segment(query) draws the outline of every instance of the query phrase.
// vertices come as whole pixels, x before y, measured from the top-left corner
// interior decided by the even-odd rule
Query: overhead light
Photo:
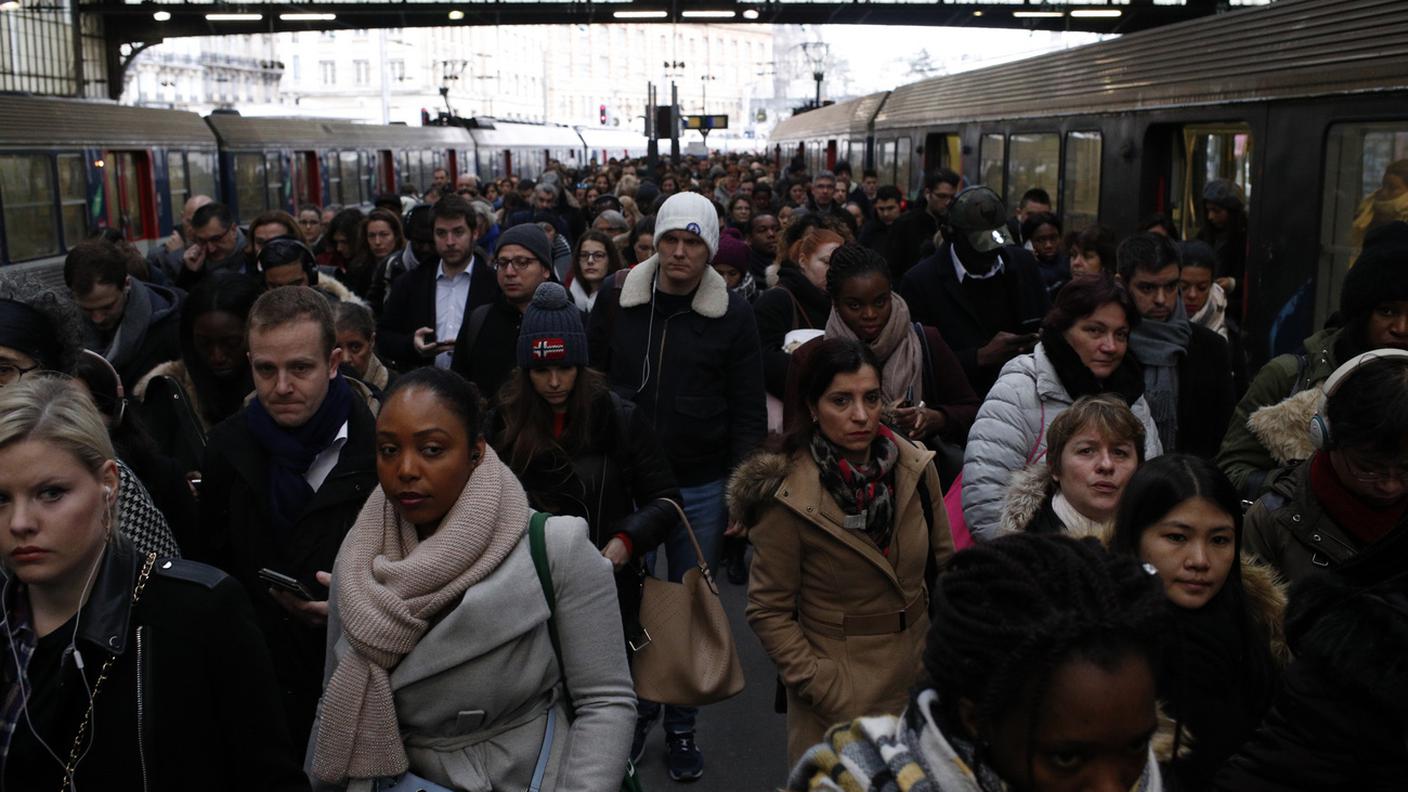
[[[760,14],[758,10],[749,8],[742,12],[743,17],[748,20],[755,20],[759,18]]]
[[[613,12],[613,18],[618,19],[659,19],[668,17],[668,12],[664,10],[625,10]]]
[[[170,20],[172,16],[169,11],[158,11],[153,14],[153,19],[158,22],[165,22]]]
[[[0,12],[9,12],[19,10],[21,7],[21,3],[17,0],[7,0],[4,2],[0,2]]]
[[[1122,11],[1118,9],[1078,9],[1070,12],[1070,16],[1074,18],[1117,18],[1122,15]]]
[[[985,13],[981,10],[976,10],[972,12],[972,16],[977,17],[981,17]]]
[[[731,19],[735,17],[736,12],[731,10],[687,10],[680,13],[683,18],[708,19]]]
[[[464,11],[456,9],[450,11],[448,14],[448,18],[453,21],[463,20],[465,16]]]
[[[281,21],[302,21],[306,22],[319,21],[332,21],[336,19],[336,14],[330,13],[287,13],[278,15]]]
[[[1060,18],[1064,16],[1064,12],[1056,11],[1014,11],[1011,15],[1015,18]]]
[[[256,13],[210,13],[205,15],[205,20],[213,22],[256,22],[262,20],[263,15]]]

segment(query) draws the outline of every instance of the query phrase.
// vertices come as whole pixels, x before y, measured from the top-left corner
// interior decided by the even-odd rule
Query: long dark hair
[[[585,281],[582,277],[580,266],[580,259],[583,243],[587,241],[594,241],[604,246],[607,258],[607,267],[606,278],[594,288],[600,288],[606,284],[608,279],[623,266],[621,250],[606,232],[594,229],[587,229],[579,238],[572,252],[572,270],[574,279],[582,279],[584,290],[588,288]]]
[[[594,445],[599,412],[610,395],[604,375],[585,366],[578,366],[575,384],[567,402],[565,431],[561,438],[554,438],[552,407],[536,392],[527,369],[517,368],[500,390],[498,402],[501,406],[498,417],[503,427],[494,440],[495,449],[514,472],[521,476],[540,455],[562,455],[570,459]]]
[[[820,400],[837,375],[857,372],[869,365],[879,375],[882,369],[873,352],[865,345],[852,339],[825,337],[810,343],[810,347],[800,369],[798,394],[800,401],[792,407],[788,424],[780,441],[774,441],[773,446],[789,455],[809,446],[816,427],[810,416],[810,408]]]
[[[252,374],[247,360],[243,363],[240,373],[229,379],[219,379],[210,369],[194,344],[194,326],[197,319],[209,313],[222,312],[235,316],[247,323],[250,310],[262,292],[261,284],[244,275],[227,271],[212,273],[192,289],[182,307],[180,321],[182,360],[197,392],[191,395],[200,399],[205,419],[212,425],[235,413],[242,407],[245,396],[253,390]]]

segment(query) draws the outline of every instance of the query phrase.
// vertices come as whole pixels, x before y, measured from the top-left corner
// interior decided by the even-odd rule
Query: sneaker
[[[677,782],[694,782],[703,776],[703,763],[702,754],[696,744],[693,731],[676,734],[668,734],[666,738],[668,752],[667,762],[670,778]]]
[[[661,716],[662,708],[656,707],[654,713],[648,717],[638,715],[635,727],[630,757],[633,764],[639,765],[645,752],[646,741],[650,733]]]

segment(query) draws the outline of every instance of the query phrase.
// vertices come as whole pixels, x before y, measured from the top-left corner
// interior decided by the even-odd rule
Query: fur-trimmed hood
[[[702,316],[717,320],[726,314],[729,302],[729,294],[726,281],[711,266],[707,266],[691,304],[691,309]],[[656,254],[630,270],[621,291],[619,303],[623,309],[651,303],[660,257]]]
[[[350,302],[365,307],[369,307],[365,301],[350,290],[351,289],[335,277],[320,273],[317,284],[313,287],[338,302]]]
[[[1309,432],[1311,421],[1318,411],[1323,400],[1323,393],[1320,386],[1316,385],[1287,398],[1278,403],[1257,409],[1247,420],[1247,427],[1280,465],[1287,466],[1309,458],[1315,451]]]
[[[1052,492],[1054,483],[1048,465],[1043,460],[1031,464],[1014,474],[1009,481],[1000,521],[1000,535],[1023,532],[1043,507],[1047,498]]]
[[[791,461],[785,454],[765,451],[760,451],[747,458],[735,468],[728,480],[725,493],[730,521],[735,521],[748,526],[757,525],[766,509],[775,503],[774,497],[791,469]]]

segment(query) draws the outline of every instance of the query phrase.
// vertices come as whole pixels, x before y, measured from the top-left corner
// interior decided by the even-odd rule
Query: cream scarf
[[[354,651],[340,660],[324,692],[312,774],[325,781],[338,784],[349,778],[376,778],[399,775],[408,769],[389,678],[390,672],[414,648],[435,615],[458,600],[469,587],[492,573],[522,539],[530,516],[529,504],[519,482],[491,449],[486,447],[484,459],[472,474],[461,494],[434,534],[421,542],[414,525],[404,520],[379,487],[369,497],[340,552],[334,568],[333,584],[344,635]]]
[[[907,304],[899,294],[892,292],[890,317],[878,337],[868,345],[882,364],[881,387],[883,400],[887,406],[905,398],[907,391],[912,385],[916,404],[925,397],[923,390],[923,347],[913,326]],[[826,325],[825,336],[860,340],[833,308]]]
[[[1112,536],[1112,525],[1094,520],[1081,513],[1065,498],[1064,494],[1058,490],[1053,497],[1052,505],[1054,513],[1066,528],[1067,535],[1077,538],[1086,538],[1093,537],[1105,544]]]

